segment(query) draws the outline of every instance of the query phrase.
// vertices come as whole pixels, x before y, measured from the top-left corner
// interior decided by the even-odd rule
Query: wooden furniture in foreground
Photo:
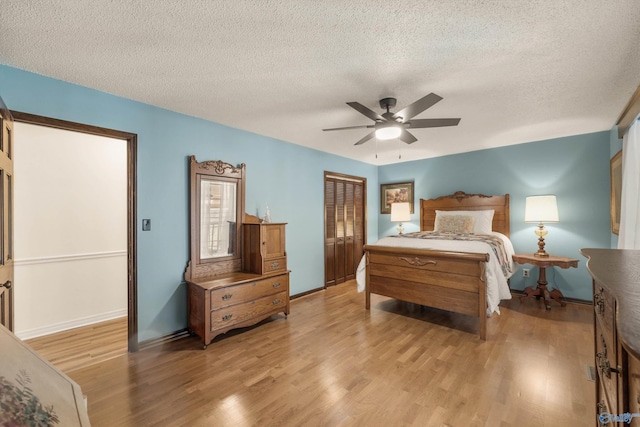
[[[0,324],[0,347],[2,354],[0,365],[0,395],[2,403],[0,410],[0,424],[10,426],[34,425],[89,426],[90,424],[84,399],[79,385],[44,359],[7,329]]]
[[[547,310],[551,310],[550,299],[557,301],[563,308],[567,304],[560,298],[565,298],[559,289],[555,289],[548,291],[546,287],[548,283],[546,279],[546,268],[551,267],[559,267],[564,269],[572,267],[578,268],[578,260],[570,258],[551,255],[544,257],[535,256],[534,254],[513,254],[513,260],[519,264],[530,264],[539,267],[539,276],[536,288],[528,287],[524,289],[526,296],[521,297],[521,301],[534,296],[543,298],[545,306]]]
[[[596,425],[640,425],[640,381],[640,250],[594,249],[581,249],[581,253],[588,258],[587,268],[593,279],[594,323],[594,360],[597,373],[595,380],[596,394]]]
[[[244,164],[237,167],[220,161],[197,162],[195,156],[190,157],[191,256],[184,277],[187,284],[188,320],[188,330],[201,337],[204,349],[216,336],[237,328],[253,325],[277,313],[289,314],[289,272],[287,268],[285,242],[285,223],[262,223],[258,218],[244,213]],[[225,217],[224,213],[234,213]]]
[[[486,340],[486,277],[485,270],[489,255],[473,253],[441,251],[434,250],[365,245],[367,267],[366,282],[366,308],[370,309],[370,294],[374,293],[409,302],[477,317],[479,321],[479,335],[482,340]],[[420,199],[421,231],[433,231],[436,214],[435,210],[494,210],[493,230],[509,236],[509,195],[491,196],[475,194],[471,195],[459,191],[452,195],[426,200]]]

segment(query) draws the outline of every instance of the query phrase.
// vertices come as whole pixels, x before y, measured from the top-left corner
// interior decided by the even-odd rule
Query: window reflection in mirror
[[[201,209],[200,216],[200,259],[208,259],[229,256],[234,254],[236,250],[236,219],[237,183],[231,182],[202,179],[201,184],[200,205]]]

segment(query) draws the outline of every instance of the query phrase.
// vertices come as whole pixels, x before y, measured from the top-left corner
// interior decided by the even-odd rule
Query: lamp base
[[[399,223],[397,227],[398,234],[401,235],[403,234],[404,228],[402,225],[402,223]]]
[[[545,244],[543,236],[547,234],[545,230],[541,227],[540,230],[535,233],[539,235],[539,237],[538,244],[539,248],[537,252],[533,254],[535,257],[539,257],[541,258],[545,257],[549,257],[549,254],[544,250]],[[544,234],[541,234],[540,231],[544,231]]]

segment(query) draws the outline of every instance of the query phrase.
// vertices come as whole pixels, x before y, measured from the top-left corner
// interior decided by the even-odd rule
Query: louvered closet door
[[[335,189],[336,197],[335,221],[336,225],[335,256],[335,283],[338,284],[345,281],[345,182],[336,181],[336,191]]]
[[[364,192],[365,186],[363,182],[358,182],[352,179],[340,179],[325,177],[325,286],[332,286],[355,278],[355,273],[363,252],[365,223],[364,210],[365,201]]]
[[[335,242],[336,238],[335,205],[335,180],[329,179],[325,179],[325,264],[325,286],[331,286],[336,284],[335,279]]]
[[[353,247],[354,259],[353,274],[355,278],[355,272],[362,257],[363,253],[365,230],[365,223],[364,208],[365,204],[364,199],[364,187],[363,183],[356,183],[354,186],[354,242]]]
[[[344,258],[345,262],[345,280],[350,280],[355,278],[355,270],[354,261],[355,255],[354,251],[355,237],[355,204],[354,183],[350,182],[345,182],[344,222],[345,228],[345,254]]]

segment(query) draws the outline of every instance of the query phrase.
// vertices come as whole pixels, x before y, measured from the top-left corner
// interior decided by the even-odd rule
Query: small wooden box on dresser
[[[626,425],[640,426],[640,250],[594,249],[581,249],[582,254],[588,258],[587,267],[593,279],[594,323],[594,361],[597,374],[595,380],[596,393],[595,424],[599,426]]]
[[[260,274],[265,274],[276,271],[281,271],[286,270],[285,229],[285,223],[245,223],[243,226],[244,245],[243,246],[244,253],[243,260],[245,270]]]

